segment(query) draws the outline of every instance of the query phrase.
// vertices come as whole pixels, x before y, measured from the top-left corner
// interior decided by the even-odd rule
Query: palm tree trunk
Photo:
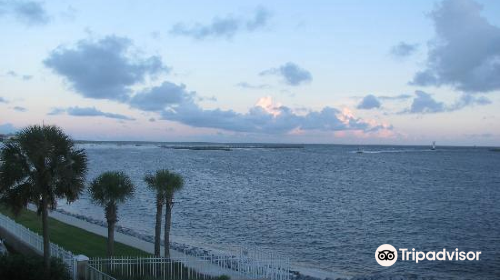
[[[108,257],[112,257],[114,254],[114,237],[115,223],[110,221],[108,221],[108,238],[107,247]]]
[[[42,216],[43,238],[43,245],[44,263],[45,269],[48,271],[50,268],[50,246],[49,231],[48,210],[48,203],[47,198],[45,194],[42,194]]]
[[[161,231],[162,213],[163,203],[162,198],[160,194],[158,194],[156,203],[157,209],[156,215],[155,234],[155,238],[154,255],[158,257],[160,256],[161,236]]]
[[[106,216],[108,227],[108,240],[107,245],[108,257],[110,257],[114,256],[114,239],[115,225],[117,221],[117,208],[115,204],[111,203],[106,206],[105,212],[106,210]]]
[[[169,253],[169,237],[171,222],[171,214],[173,205],[171,201],[167,201],[166,205],[165,220],[164,242],[164,248],[165,252],[164,256],[165,258],[169,258],[170,254]]]

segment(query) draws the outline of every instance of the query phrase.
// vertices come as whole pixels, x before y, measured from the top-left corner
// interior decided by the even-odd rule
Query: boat
[[[363,150],[361,150],[358,146],[357,152],[355,152],[359,154],[364,153]]]
[[[435,143],[436,143],[434,140],[431,148],[431,150],[436,150],[436,147]]]

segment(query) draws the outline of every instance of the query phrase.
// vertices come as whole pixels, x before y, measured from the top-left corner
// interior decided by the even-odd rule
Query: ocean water
[[[307,145],[302,148],[281,149],[269,148],[237,148],[230,151],[206,150],[185,150],[161,148],[156,144],[144,144],[88,143],[79,145],[86,150],[89,158],[89,180],[107,170],[121,170],[127,173],[137,186],[135,197],[119,207],[119,224],[142,234],[152,235],[154,231],[155,199],[142,180],[145,173],[161,168],[166,168],[182,174],[186,181],[184,189],[177,194],[173,214],[172,234],[174,241],[187,242],[197,245],[223,248],[238,245],[252,246],[284,254],[296,265],[349,276],[376,274],[394,274],[432,276],[436,279],[500,279],[500,153],[484,148],[439,147],[435,152],[426,147],[367,146],[362,148],[366,153],[356,153],[357,146]],[[481,251],[480,261],[424,261],[419,263],[399,261],[391,267],[381,267],[374,259],[375,249],[386,242],[397,248],[414,248],[418,251],[437,251],[442,250]],[[59,207],[67,211],[104,220],[103,210],[90,202],[88,193],[84,193],[80,200],[69,205],[61,203]]]

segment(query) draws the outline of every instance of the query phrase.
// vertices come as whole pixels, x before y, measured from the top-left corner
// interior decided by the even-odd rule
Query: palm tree
[[[37,208],[37,213],[42,216],[44,261],[46,270],[50,268],[50,250],[49,229],[48,210],[56,208],[58,199],[65,199],[69,202],[75,201],[84,189],[85,176],[87,169],[87,158],[84,150],[75,148],[74,143],[59,127],[48,125],[34,125],[25,128],[17,133],[15,137],[5,143],[0,153],[0,162],[4,162],[0,166],[0,200],[7,205],[17,214],[30,203],[34,204]]]
[[[114,255],[114,233],[115,225],[118,220],[117,216],[118,204],[125,202],[129,198],[133,196],[134,190],[134,186],[129,177],[122,172],[110,172],[112,171],[103,173],[91,182],[89,191],[92,199],[95,203],[105,208],[105,215],[108,226],[108,242],[107,249],[109,258]]]
[[[169,241],[172,211],[174,193],[181,189],[184,183],[182,176],[164,169],[163,170],[159,170],[153,175],[146,175],[144,179],[150,188],[156,191],[156,207],[157,205],[155,232],[155,255],[160,256],[160,246],[161,224],[161,214],[164,203],[166,206],[165,217],[164,240],[164,256],[169,258]]]
[[[169,172],[166,170],[158,170],[155,175],[147,174],[144,179],[150,189],[156,192],[156,214],[155,233],[154,256],[160,256],[160,250],[161,242],[160,238],[161,234],[162,212],[163,206],[165,202],[165,197],[164,193],[166,186],[168,182],[168,178]]]

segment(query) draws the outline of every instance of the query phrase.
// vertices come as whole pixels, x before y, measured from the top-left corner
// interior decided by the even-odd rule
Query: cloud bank
[[[131,43],[129,39],[113,36],[109,36],[99,41],[81,40],[74,48],[60,47],[50,53],[44,64],[57,74],[65,78],[77,93],[88,98],[110,100],[128,105],[132,108],[145,112],[155,113],[162,119],[178,122],[189,126],[219,129],[236,132],[282,134],[308,130],[326,131],[357,130],[369,133],[383,129],[388,130],[393,128],[354,117],[352,114],[330,107],[326,107],[317,111],[297,112],[288,107],[274,103],[270,97],[262,98],[245,113],[219,109],[204,109],[197,102],[208,99],[188,90],[185,85],[164,81],[159,85],[140,90],[133,90],[132,86],[142,82],[146,77],[166,70],[159,57],[137,58],[132,59],[128,54]],[[270,70],[268,74],[280,75],[291,85],[298,85],[312,80],[311,73],[292,63],[288,63],[278,68]],[[68,108],[57,108],[48,114],[52,115],[65,114],[76,116],[98,116],[123,120],[132,120],[132,118],[122,115],[104,112],[92,107],[85,108],[72,107]]]
[[[422,86],[438,86],[447,85],[464,92],[488,92],[500,89],[500,28],[491,24],[481,14],[482,6],[471,0],[447,0],[438,4],[430,16],[434,24],[436,38],[429,42],[430,49],[428,54],[425,68],[415,74],[411,84]]]
[[[215,17],[212,22],[207,24],[197,23],[193,24],[177,23],[170,29],[170,34],[181,36],[190,37],[194,39],[201,40],[209,38],[224,38],[229,39],[233,37],[238,33],[245,32],[252,32],[262,28],[267,25],[271,15],[269,11],[259,6],[254,12],[253,16],[250,18],[246,18],[230,16],[222,17]]]

